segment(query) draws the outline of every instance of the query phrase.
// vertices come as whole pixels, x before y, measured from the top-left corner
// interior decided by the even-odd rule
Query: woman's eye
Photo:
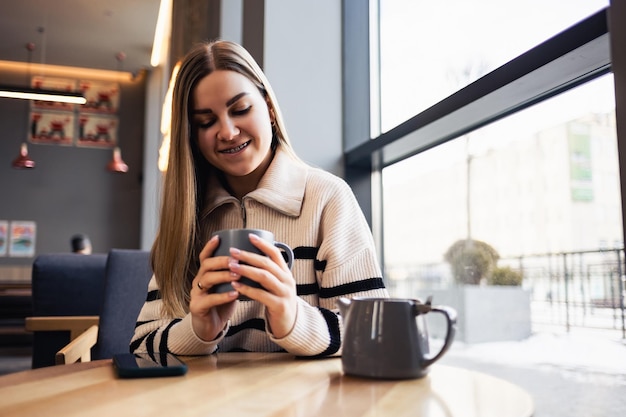
[[[209,120],[205,121],[197,121],[196,124],[199,128],[205,129],[211,127],[215,122],[215,120]]]
[[[252,106],[249,106],[244,108],[238,109],[233,109],[232,113],[237,116],[244,115],[248,113],[250,111],[251,107]]]

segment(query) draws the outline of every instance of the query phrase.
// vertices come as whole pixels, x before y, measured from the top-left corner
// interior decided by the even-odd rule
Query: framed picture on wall
[[[109,116],[97,114],[81,113],[78,116],[78,125],[77,146],[90,147],[96,147],[113,148],[117,143],[118,118],[114,116]]]
[[[33,257],[35,252],[36,230],[36,223],[33,221],[12,221],[10,224],[10,238],[9,255],[13,257]]]
[[[8,221],[2,220],[0,220],[0,256],[6,256],[7,252],[8,244]]]
[[[46,144],[72,145],[74,141],[74,136],[75,114],[72,112],[65,112],[41,110],[33,110],[30,115],[29,124],[29,141],[33,143]]]
[[[55,78],[36,76],[32,78],[31,84],[34,89],[50,89],[70,92],[72,91],[76,91],[76,80],[71,79]],[[75,108],[75,104],[46,101],[32,100],[32,108],[42,110],[54,110],[71,111]]]
[[[119,84],[112,82],[106,82],[82,80],[79,83],[80,92],[82,91],[87,101],[86,103],[80,107],[80,111],[83,112],[113,114],[117,113],[119,108],[120,94],[120,89]]]

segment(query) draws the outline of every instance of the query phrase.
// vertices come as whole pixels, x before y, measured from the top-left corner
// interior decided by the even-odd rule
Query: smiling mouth
[[[220,153],[233,154],[238,152],[242,150],[247,147],[250,143],[250,141],[248,141],[236,147],[220,151],[219,150]]]

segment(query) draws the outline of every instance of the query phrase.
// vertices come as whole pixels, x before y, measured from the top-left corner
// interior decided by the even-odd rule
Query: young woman
[[[299,356],[323,356],[339,354],[341,347],[341,322],[335,302],[338,297],[368,296],[387,297],[369,228],[350,188],[340,178],[301,162],[292,149],[275,96],[265,75],[247,51],[235,43],[218,41],[197,46],[182,60],[173,90],[171,140],[167,172],[165,177],[159,230],[152,249],[153,277],[149,284],[147,300],[140,313],[130,351],[167,352],[183,355],[209,354],[218,351],[286,351]],[[272,231],[277,241],[284,242],[294,250],[293,268],[289,269],[279,249],[251,234],[250,242],[268,256],[263,256],[232,248],[229,256],[211,256],[219,242],[210,236],[216,231],[231,228],[254,228]],[[210,288],[221,283],[232,283],[234,291],[214,294]],[[253,288],[237,282],[242,275],[258,282],[264,289]],[[250,300],[237,300],[240,293]]]

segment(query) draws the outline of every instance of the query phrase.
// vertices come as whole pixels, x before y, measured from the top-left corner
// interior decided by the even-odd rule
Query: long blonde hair
[[[199,152],[190,121],[193,91],[199,81],[216,70],[228,70],[240,73],[254,83],[265,98],[273,118],[274,146],[279,146],[299,161],[290,143],[275,95],[264,73],[249,53],[240,45],[224,40],[196,45],[182,60],[174,86],[172,99],[171,140],[167,171],[164,178],[159,228],[151,253],[152,266],[161,294],[165,314],[172,317],[183,317],[188,311],[191,283],[198,269],[198,254],[205,242],[201,242],[198,214],[209,178],[216,171]]]

